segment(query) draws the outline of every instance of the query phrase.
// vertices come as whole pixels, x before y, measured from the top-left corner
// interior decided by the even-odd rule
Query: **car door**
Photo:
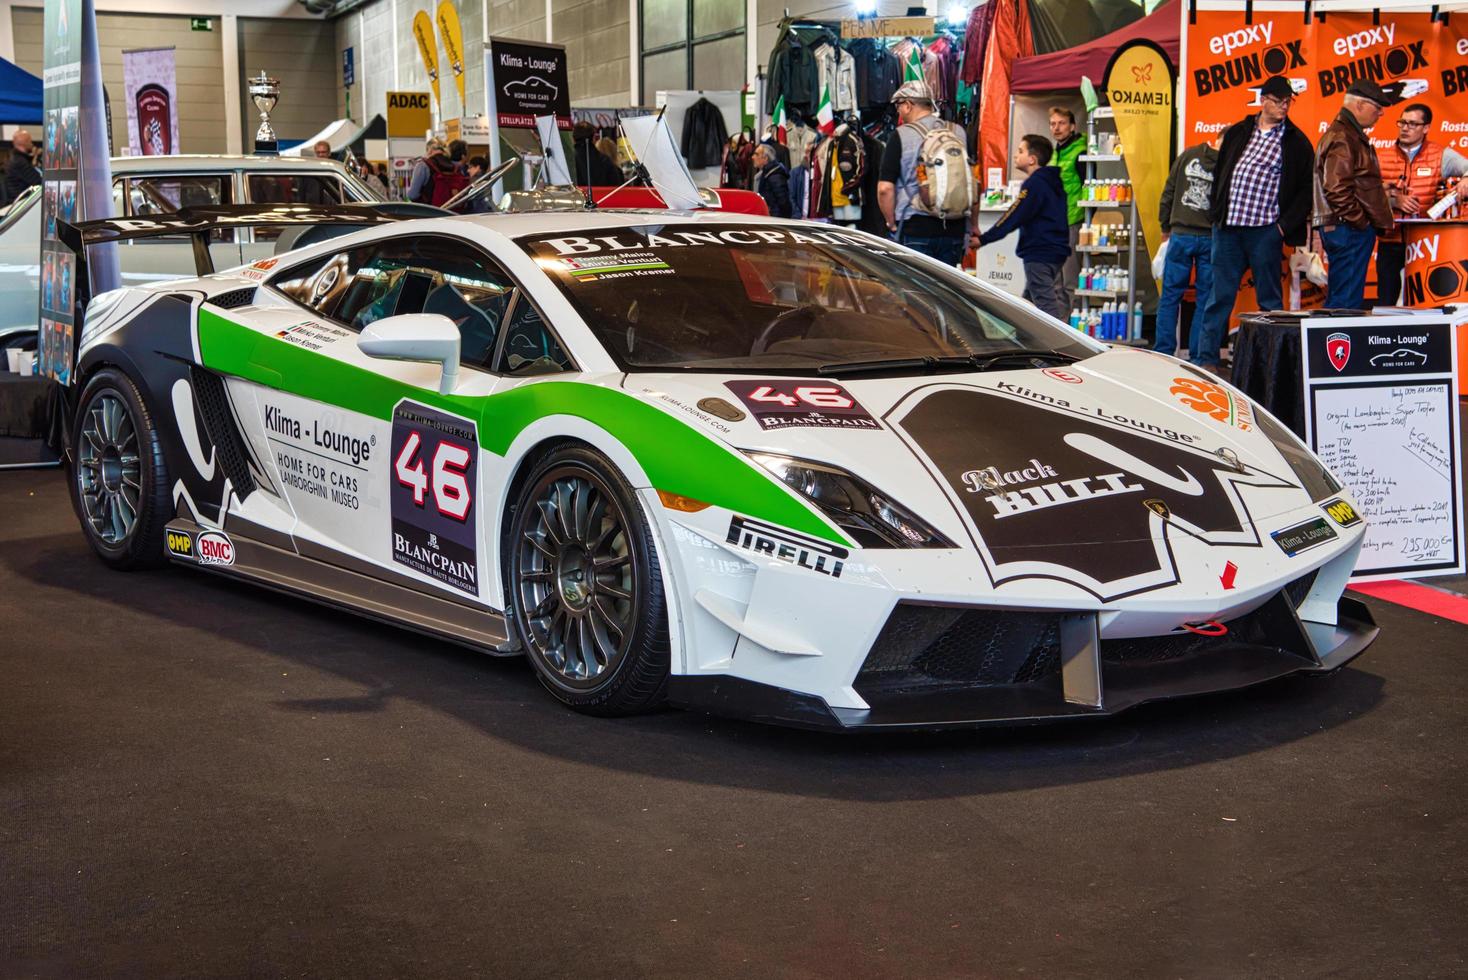
[[[115,177],[113,185],[116,213],[131,216],[148,216],[172,213],[183,207],[234,203],[235,199],[232,171],[206,171],[185,173],[133,173]],[[197,273],[192,241],[187,235],[142,239],[117,245],[124,286],[142,285],[154,281],[193,276]],[[237,231],[231,227],[211,231],[209,248],[215,269],[230,268],[243,262]]]
[[[290,531],[300,552],[442,597],[482,603],[495,557],[482,547],[485,523],[479,502],[484,496],[478,441],[479,399],[512,382],[489,371],[518,290],[502,268],[473,244],[455,237],[421,235],[388,237],[282,269],[266,287],[289,304],[253,312],[221,328],[221,337],[242,353],[229,389],[246,435],[294,520]],[[438,313],[458,325],[463,340],[459,382],[450,397],[439,395],[440,365],[370,358],[356,346],[361,330],[379,319],[406,313]]]

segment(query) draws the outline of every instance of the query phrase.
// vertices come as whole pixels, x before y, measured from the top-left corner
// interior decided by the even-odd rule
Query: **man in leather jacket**
[[[1320,232],[1328,258],[1327,308],[1362,309],[1366,272],[1379,234],[1389,234],[1395,224],[1390,204],[1381,176],[1378,157],[1367,133],[1377,123],[1385,107],[1400,101],[1369,79],[1359,79],[1348,88],[1342,110],[1323,135],[1316,148],[1313,224]]]

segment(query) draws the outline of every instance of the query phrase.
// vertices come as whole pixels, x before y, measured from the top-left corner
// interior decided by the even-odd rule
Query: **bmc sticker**
[[[198,535],[196,542],[198,562],[203,565],[233,565],[235,561],[234,544],[224,533],[215,531],[207,531]]]
[[[1363,519],[1349,502],[1339,497],[1325,502],[1321,506],[1329,517],[1338,525],[1343,528],[1348,528],[1360,523]]]
[[[391,523],[393,560],[455,589],[477,596],[477,516],[474,506],[477,465],[477,435],[475,422],[414,403],[402,402],[394,410],[391,443]]]
[[[748,408],[763,429],[781,429],[799,426],[839,429],[881,429],[880,424],[840,385],[828,382],[822,383],[788,379],[725,381],[726,385]]]
[[[167,552],[173,556],[192,560],[195,556],[192,536],[186,531],[166,531],[165,544]]]
[[[1280,531],[1272,532],[1271,536],[1288,557],[1293,557],[1307,550],[1336,538],[1337,534],[1322,517],[1313,519]]]

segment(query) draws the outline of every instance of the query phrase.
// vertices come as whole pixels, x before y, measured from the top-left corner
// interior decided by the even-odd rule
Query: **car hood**
[[[1071,562],[1099,580],[1116,578],[1115,567],[1147,567],[1173,528],[1213,545],[1256,544],[1281,518],[1312,504],[1312,495],[1275,443],[1294,438],[1235,390],[1174,359],[1146,351],[1115,349],[1064,367],[907,377],[833,379],[692,374],[630,374],[625,386],[744,452],[777,453],[846,468],[957,541],[972,540],[1003,565],[1069,548]]]

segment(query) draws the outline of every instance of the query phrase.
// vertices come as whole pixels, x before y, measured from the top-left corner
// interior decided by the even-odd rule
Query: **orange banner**
[[[1452,16],[1447,24],[1431,20],[1429,12],[1383,12],[1377,25],[1371,11],[1317,15],[1306,25],[1301,5],[1254,3],[1252,19],[1247,19],[1241,3],[1229,3],[1226,10],[1205,1],[1198,4],[1196,24],[1188,24],[1188,5],[1181,5],[1184,27],[1183,118],[1181,148],[1206,141],[1246,115],[1258,112],[1258,87],[1273,74],[1289,77],[1296,94],[1289,117],[1315,143],[1341,109],[1343,95],[1352,82],[1363,77],[1396,89],[1408,103],[1419,102],[1430,106],[1433,116],[1428,139],[1468,152],[1468,18]],[[1374,145],[1383,149],[1395,140],[1396,109],[1388,109],[1372,133]]]

